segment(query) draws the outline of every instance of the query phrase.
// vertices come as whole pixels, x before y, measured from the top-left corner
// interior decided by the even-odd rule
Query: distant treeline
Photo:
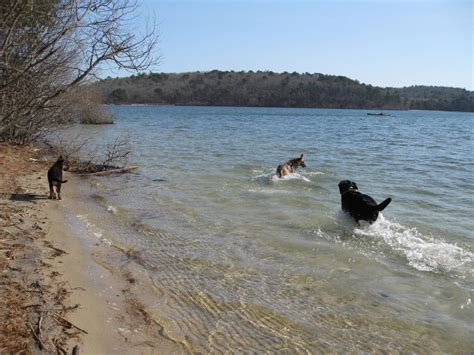
[[[303,73],[276,73],[269,71],[246,72],[222,71],[215,70],[208,72],[168,73],[144,73],[126,78],[106,78],[95,84],[103,92],[106,103],[123,104],[164,104],[187,105],[279,107],[330,108],[391,109],[410,109],[456,111],[474,112],[474,92],[456,88],[424,86],[416,86],[400,88],[383,88],[361,83],[343,76]]]

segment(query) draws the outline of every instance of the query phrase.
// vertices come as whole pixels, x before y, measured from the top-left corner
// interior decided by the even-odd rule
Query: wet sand
[[[0,353],[15,353],[23,351],[29,353],[71,353],[75,346],[81,353],[90,354],[124,353],[128,354],[167,353],[183,353],[183,348],[160,333],[162,330],[158,324],[150,320],[140,303],[129,292],[136,280],[125,275],[114,275],[94,261],[93,255],[97,246],[94,241],[84,242],[64,219],[64,201],[49,200],[46,173],[53,158],[46,159],[45,151],[35,146],[22,148],[0,145],[0,161],[2,168],[0,173],[0,266],[2,273],[0,277],[0,319],[6,319],[0,325]],[[66,172],[64,177],[70,181],[63,188],[63,199],[72,199],[74,184],[78,180]]]

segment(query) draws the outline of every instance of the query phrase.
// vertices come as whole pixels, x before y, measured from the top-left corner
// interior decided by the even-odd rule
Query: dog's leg
[[[53,185],[49,185],[50,194],[49,195],[49,199],[53,199],[53,194],[54,192]]]
[[[58,183],[57,188],[58,196],[58,200],[62,200],[61,195],[61,184]]]
[[[57,186],[55,185],[52,186],[53,194],[53,199],[58,199],[58,197]]]
[[[286,176],[290,174],[290,172],[287,166],[283,166],[281,170],[281,174],[282,176]]]

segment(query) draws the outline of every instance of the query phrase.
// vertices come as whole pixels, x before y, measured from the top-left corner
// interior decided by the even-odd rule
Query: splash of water
[[[284,176],[280,178],[274,173],[269,173],[265,174],[261,174],[252,178],[252,180],[254,180],[263,183],[280,183],[289,181],[294,180],[301,180],[305,182],[310,182],[312,181],[308,178],[298,173],[292,173],[288,175]]]
[[[107,207],[107,211],[108,211],[114,214],[115,215],[119,214],[118,213],[118,211],[116,207],[112,205],[110,205]]]
[[[472,264],[474,260],[474,254],[471,252],[454,243],[450,243],[438,238],[431,236],[426,236],[421,233],[415,228],[408,228],[398,223],[390,221],[380,214],[378,220],[372,225],[368,224],[354,229],[354,235],[364,237],[381,238],[381,240],[393,250],[399,253],[407,259],[409,265],[421,271],[427,271],[445,274],[451,272],[459,272],[463,273],[467,270],[472,270]]]

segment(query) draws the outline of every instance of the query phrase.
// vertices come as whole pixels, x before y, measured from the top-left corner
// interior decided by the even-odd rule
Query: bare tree
[[[49,128],[67,122],[67,118],[63,117],[61,98],[65,92],[94,78],[99,67],[107,63],[113,67],[133,71],[142,71],[159,62],[159,57],[153,56],[158,34],[154,23],[147,27],[144,34],[139,35],[133,32],[130,25],[137,12],[138,6],[134,0],[2,0],[0,6],[0,140],[23,144],[36,138]]]

